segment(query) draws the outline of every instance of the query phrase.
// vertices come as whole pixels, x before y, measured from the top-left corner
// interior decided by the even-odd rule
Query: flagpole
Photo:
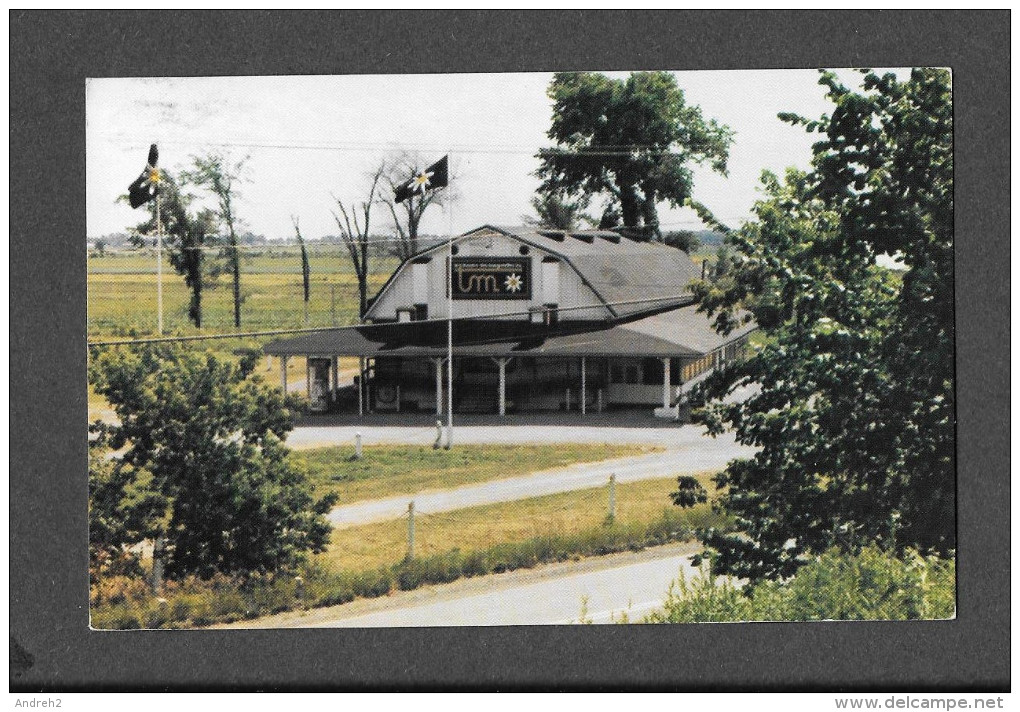
[[[453,225],[453,202],[448,195],[449,213],[447,279],[448,321],[447,328],[448,370],[447,436],[446,449],[451,449],[453,436],[453,375],[452,326],[453,316],[452,279],[453,273],[452,269]]]
[[[156,197],[156,212],[157,252],[157,287],[158,321],[158,334],[163,335],[163,305],[162,282],[162,234],[160,214],[161,214],[161,193],[157,188]]]

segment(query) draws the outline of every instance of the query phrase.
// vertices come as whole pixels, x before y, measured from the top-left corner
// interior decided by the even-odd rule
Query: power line
[[[599,145],[592,148],[571,149],[562,147],[487,144],[435,145],[410,146],[388,143],[362,142],[341,142],[231,141],[215,139],[201,139],[179,140],[171,139],[160,141],[160,145],[195,146],[212,146],[225,148],[315,150],[342,152],[395,151],[418,153],[451,151],[460,154],[506,154],[537,155],[541,154],[571,156],[590,156],[625,157],[640,154],[685,156],[686,154],[661,145],[651,144]],[[121,141],[131,140],[126,135],[106,134],[105,139]]]
[[[236,250],[256,250],[277,249],[283,247],[299,248],[298,244],[285,242],[273,243],[268,243],[261,245],[237,245]],[[395,237],[375,238],[367,240],[353,240],[353,244],[379,244],[402,243],[409,242],[405,238]],[[175,246],[174,250],[199,250],[218,251],[226,249],[234,250],[233,246],[225,245]],[[676,227],[686,225],[699,225],[707,227],[705,221],[699,220],[683,220],[658,223],[657,228]],[[347,242],[326,242],[321,240],[309,241],[305,245],[346,247]],[[567,230],[536,225],[535,230],[562,232],[585,232],[589,228],[582,228]],[[417,239],[420,244],[431,242],[443,243],[446,239],[436,236],[419,236]],[[745,216],[725,216],[717,219],[733,222],[743,220]],[[128,235],[135,235],[144,239],[155,239],[154,236],[128,231]],[[111,252],[128,252],[129,250],[111,250]]]

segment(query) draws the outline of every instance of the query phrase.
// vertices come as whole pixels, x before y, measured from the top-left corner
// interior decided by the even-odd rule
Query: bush
[[[646,617],[645,622],[662,623],[717,621],[911,620],[916,619],[947,619],[955,616],[955,560],[935,557],[924,557],[911,550],[897,557],[870,546],[853,557],[833,550],[800,567],[793,577],[784,581],[769,581],[743,589],[728,579],[720,579],[704,570],[689,583],[683,575],[669,588],[663,609]]]

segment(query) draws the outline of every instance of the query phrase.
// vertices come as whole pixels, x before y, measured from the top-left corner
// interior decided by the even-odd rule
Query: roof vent
[[[570,233],[570,236],[574,238],[590,244],[594,242],[594,235],[590,233]]]
[[[621,242],[621,237],[619,234],[611,232],[599,232],[595,234],[600,238],[606,240],[612,243],[617,244]]]
[[[565,240],[566,233],[561,231],[538,231],[537,235],[538,234],[544,237],[552,239],[561,242]]]

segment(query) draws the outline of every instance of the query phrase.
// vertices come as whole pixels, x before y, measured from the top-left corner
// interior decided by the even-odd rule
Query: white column
[[[432,359],[435,364],[435,382],[436,404],[436,415],[443,415],[443,390],[442,379],[443,381],[442,367],[444,359],[440,358]]]
[[[287,376],[287,368],[288,356],[283,355],[280,357],[281,373],[281,388],[285,397],[288,389]]]
[[[670,405],[670,358],[663,358],[662,360],[664,369],[663,384],[663,407],[667,409]]]
[[[311,380],[310,361],[310,357],[306,355],[306,394],[310,402],[311,400]]]
[[[332,378],[331,387],[334,394],[339,390],[339,356],[334,356],[332,360]]]
[[[496,359],[499,367],[499,416],[506,416],[506,367],[508,359],[504,358]]]
[[[361,417],[364,413],[364,390],[365,386],[364,382],[365,374],[365,361],[364,357],[359,357],[358,395],[358,413]]]
[[[586,415],[586,361],[585,357],[581,357],[580,365],[581,373],[580,407],[580,412],[582,416]]]

